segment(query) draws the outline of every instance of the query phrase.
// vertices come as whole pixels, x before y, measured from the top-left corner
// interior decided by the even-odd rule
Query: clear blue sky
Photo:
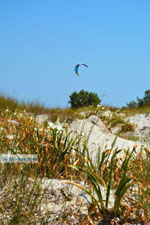
[[[51,107],[67,107],[70,94],[75,91],[85,90],[97,93],[102,99],[102,104],[110,104],[114,106],[121,106],[137,97],[143,97],[145,90],[150,89],[150,0],[42,0],[28,0],[24,1],[16,0],[6,0],[0,2],[0,91],[24,101],[32,101],[37,100]],[[81,62],[88,64],[90,68],[81,68],[79,78],[74,74],[74,65]]]

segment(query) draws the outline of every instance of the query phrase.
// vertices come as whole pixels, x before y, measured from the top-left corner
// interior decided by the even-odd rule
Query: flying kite
[[[75,71],[76,75],[80,76],[79,75],[78,71],[79,67],[79,66],[84,65],[82,66],[88,67],[86,64],[80,63],[75,66]]]

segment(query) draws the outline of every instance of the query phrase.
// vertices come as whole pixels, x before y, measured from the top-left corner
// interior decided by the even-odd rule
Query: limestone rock
[[[37,123],[40,125],[41,125],[45,122],[48,121],[49,117],[47,114],[40,114],[42,115],[37,115],[36,118]]]
[[[91,157],[94,160],[96,158],[98,150],[99,149],[103,150],[104,148],[108,148],[108,149],[112,147],[112,143],[113,143],[116,137],[117,136],[113,134],[109,132],[109,131],[102,121],[101,121],[99,117],[91,115],[89,118],[80,120],[78,119],[74,120],[70,126],[70,130],[76,132],[74,133],[80,134],[85,137],[86,141],[87,140],[89,152]],[[135,141],[127,140],[120,137],[117,137],[114,147],[115,150],[115,148],[122,149],[128,149],[128,148],[132,150],[135,144],[137,145],[137,148],[135,149],[139,150],[143,147],[144,143]]]
[[[134,135],[138,137],[142,140],[143,139],[149,138],[150,139],[150,113],[146,114],[139,114],[126,118],[126,121],[130,121],[129,122],[134,124],[136,125],[135,130],[136,131],[132,132],[132,135]]]

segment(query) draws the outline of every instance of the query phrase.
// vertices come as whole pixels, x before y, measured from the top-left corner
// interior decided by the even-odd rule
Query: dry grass
[[[41,103],[36,101],[34,102],[30,102],[26,103],[24,102],[20,102],[14,98],[12,97],[10,97],[4,94],[0,94],[0,113],[2,113],[7,109],[12,112],[14,112],[17,110],[24,111],[24,110],[29,113],[33,113],[35,115],[43,114],[47,114],[49,117],[51,121],[55,122],[57,120],[58,116],[61,122],[67,119],[73,120],[73,119],[77,118],[81,118],[81,115],[79,114],[81,110],[79,109],[72,109],[66,108],[68,109],[54,108],[50,108]]]
[[[123,108],[122,107],[121,112],[126,114],[126,116],[132,116],[138,114],[143,114],[150,113],[150,105],[144,105],[144,106],[132,108],[129,108],[125,107],[127,108]]]

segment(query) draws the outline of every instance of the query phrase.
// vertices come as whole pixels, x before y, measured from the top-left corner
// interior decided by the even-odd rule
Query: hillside
[[[1,202],[0,220],[2,224],[94,224],[98,225],[111,224],[149,224],[150,202],[149,194],[150,190],[150,152],[149,145],[150,141],[149,137],[150,129],[150,116],[148,107],[132,109],[121,109],[105,106],[82,108],[76,110],[70,109],[49,109],[37,104],[32,104],[19,103],[13,99],[9,99],[2,96],[0,103],[1,107],[0,114],[0,143],[1,153],[11,156],[34,154],[38,156],[38,162],[34,163],[3,163],[1,156],[1,172],[0,177],[1,181],[1,193],[0,204]]]

